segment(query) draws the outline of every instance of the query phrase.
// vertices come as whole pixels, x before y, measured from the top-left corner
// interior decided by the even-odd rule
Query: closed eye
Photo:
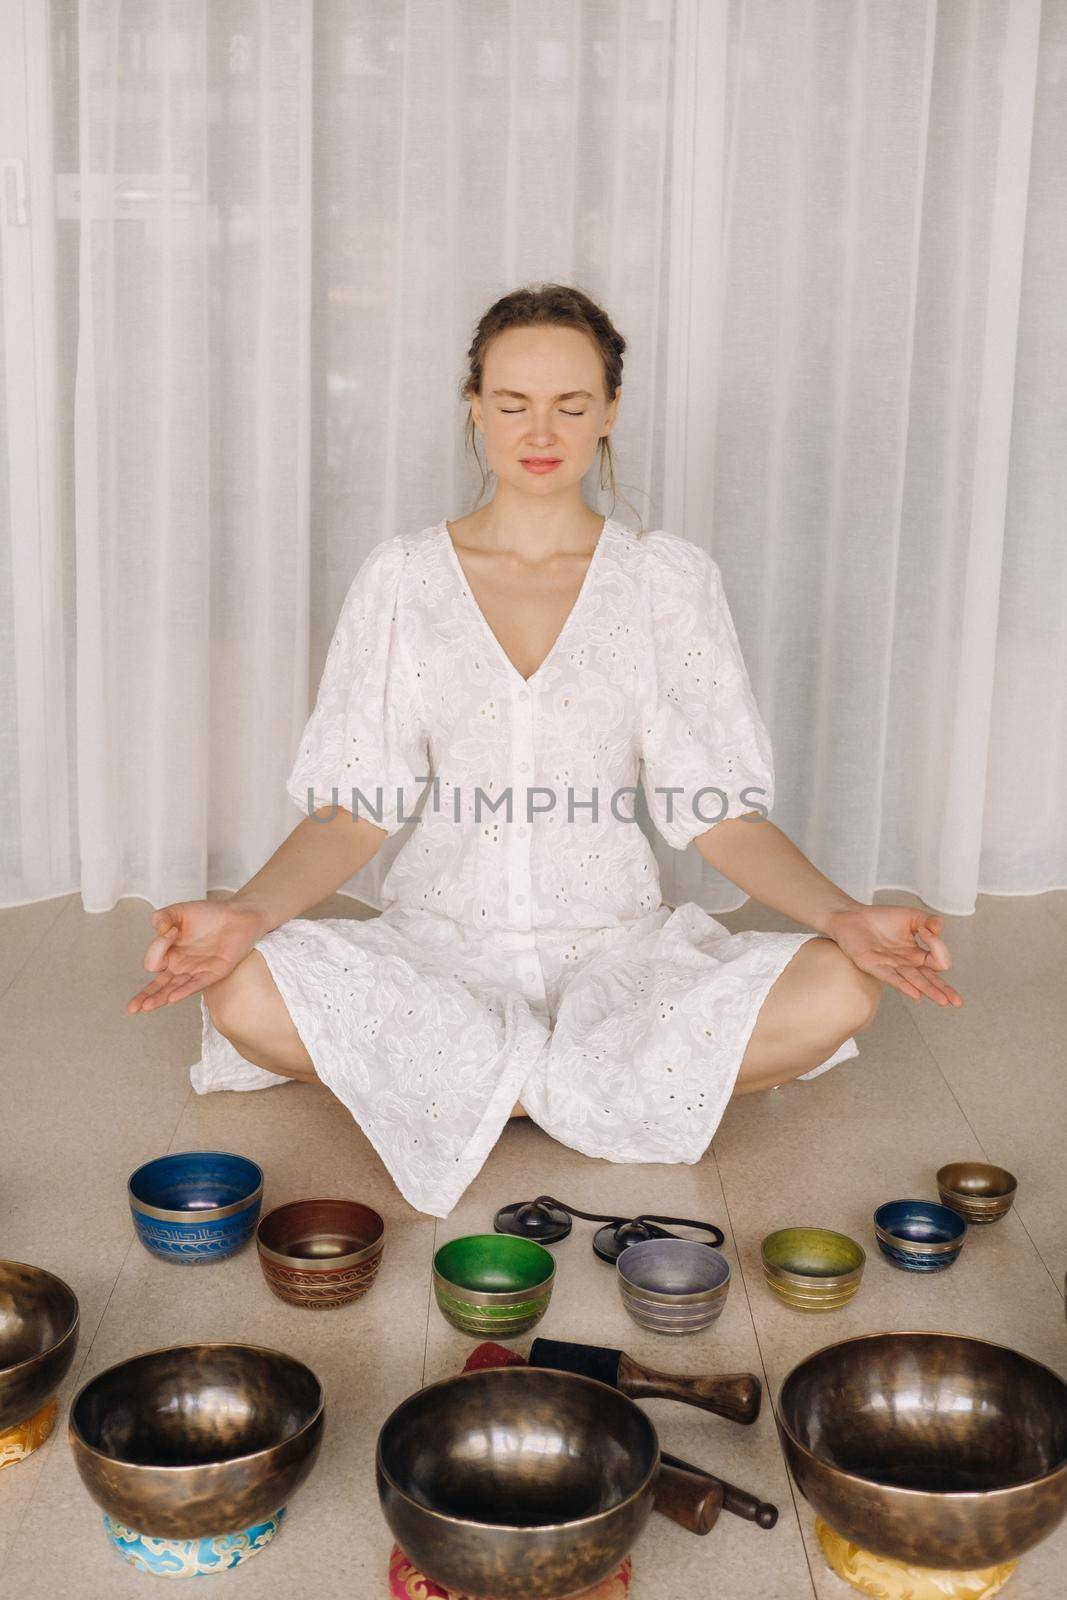
[[[519,414],[523,408],[500,408],[503,414]],[[563,415],[580,416],[585,414],[584,410],[576,412],[564,410]]]

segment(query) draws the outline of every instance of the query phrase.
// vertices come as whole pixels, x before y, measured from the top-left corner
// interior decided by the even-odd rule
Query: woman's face
[[[487,461],[498,480],[532,493],[550,493],[577,488],[593,461],[601,437],[609,433],[618,409],[621,385],[610,405],[605,399],[603,365],[592,338],[572,327],[539,326],[509,329],[493,338],[484,359],[482,393],[471,397],[472,416],[483,433]],[[532,457],[557,458],[560,465],[545,473],[533,473],[521,464]]]

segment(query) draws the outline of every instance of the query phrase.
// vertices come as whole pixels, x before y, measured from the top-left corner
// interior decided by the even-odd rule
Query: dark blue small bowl
[[[876,1237],[881,1252],[892,1264],[905,1270],[929,1273],[945,1270],[957,1260],[964,1242],[967,1225],[960,1215],[946,1206],[922,1200],[900,1200],[882,1204],[873,1215]]]
[[[254,1235],[262,1204],[263,1172],[253,1160],[232,1153],[215,1151],[192,1151],[166,1155],[145,1163],[132,1173],[128,1182],[128,1198],[137,1236],[149,1252],[166,1261],[195,1265],[226,1259],[244,1246]]]

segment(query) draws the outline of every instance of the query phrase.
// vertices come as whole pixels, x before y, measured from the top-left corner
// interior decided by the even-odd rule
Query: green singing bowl
[[[860,1285],[866,1258],[864,1249],[849,1236],[827,1229],[812,1227],[794,1227],[779,1230],[767,1236],[762,1243],[761,1256],[765,1281],[774,1294],[785,1304],[802,1311],[826,1311],[839,1308],[852,1299]]]
[[[547,1308],[555,1278],[556,1264],[550,1252],[537,1242],[516,1236],[492,1233],[459,1237],[441,1246],[433,1257],[433,1283],[437,1305],[448,1322],[462,1332],[478,1338],[514,1338],[534,1327]]]
[[[79,1304],[74,1292],[62,1279],[35,1265],[0,1259],[0,1434],[30,1418],[53,1395],[71,1367],[79,1333]]]
[[[98,1374],[81,1388],[70,1409],[69,1438],[78,1471],[94,1501],[115,1520],[150,1537],[185,1540],[246,1528],[276,1513],[308,1476],[320,1449],[324,1420],[324,1391],[312,1369],[283,1352],[251,1345],[219,1343],[169,1347],[133,1357]]]
[[[613,1573],[643,1531],[653,1507],[661,1467],[657,1435],[645,1412],[621,1392],[584,1376],[526,1366],[471,1371],[433,1383],[401,1403],[381,1426],[376,1449],[376,1480],[382,1511],[399,1547],[429,1579],[466,1596],[510,1600],[544,1600],[579,1595]]]
[[[798,1488],[833,1530],[864,1549],[909,1564],[962,1571],[1013,1561],[1049,1535],[1067,1513],[1067,1385],[1053,1370],[1006,1346],[953,1334],[901,1331],[852,1338],[814,1352],[792,1369],[781,1387],[776,1418],[784,1453]]]

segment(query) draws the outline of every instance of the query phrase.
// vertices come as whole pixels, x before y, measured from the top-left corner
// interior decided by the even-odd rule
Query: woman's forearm
[[[335,816],[329,817],[331,807],[319,807],[314,816],[305,816],[260,870],[231,897],[231,902],[238,902],[254,912],[265,934],[325,899],[373,857],[387,833],[364,817],[354,819],[350,811],[337,807]]]
[[[747,817],[736,817],[717,824],[692,842],[711,866],[760,902],[821,933],[828,933],[833,914],[861,904],[821,873],[781,830],[755,813]]]

